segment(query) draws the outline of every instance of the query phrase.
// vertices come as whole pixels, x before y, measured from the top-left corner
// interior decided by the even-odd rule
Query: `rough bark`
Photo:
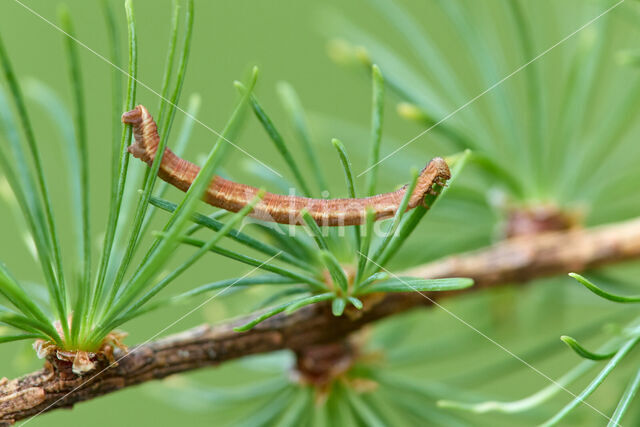
[[[339,318],[332,316],[329,305],[321,304],[306,307],[289,316],[281,315],[269,319],[248,332],[238,333],[233,331],[233,327],[246,321],[242,319],[219,326],[202,326],[156,341],[131,348],[127,354],[115,353],[120,359],[117,366],[110,366],[106,360],[96,371],[80,377],[69,375],[68,368],[57,362],[55,366],[50,363],[41,370],[11,381],[4,379],[0,381],[0,424],[6,424],[57,408],[72,406],[76,403],[140,383],[254,354],[289,349],[297,353],[325,343],[340,342],[351,333],[376,320],[405,311],[413,307],[432,304],[433,300],[454,294],[454,292],[424,294],[420,293],[372,295],[365,301],[365,308],[360,312],[351,311]],[[594,267],[640,257],[640,218],[631,221],[585,230],[573,230],[516,238],[470,253],[450,257],[410,270],[407,275],[427,277],[472,277],[477,283],[469,291],[507,283],[523,283],[533,279],[572,271],[579,272]]]

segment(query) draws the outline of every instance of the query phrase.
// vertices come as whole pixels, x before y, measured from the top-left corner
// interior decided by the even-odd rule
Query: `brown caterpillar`
[[[374,210],[376,220],[392,217],[396,212],[406,191],[406,185],[396,191],[377,195],[365,198],[321,199],[266,193],[261,201],[254,207],[251,216],[260,220],[295,225],[303,224],[300,212],[305,208],[317,224],[332,226],[357,225],[364,223],[367,206]],[[134,143],[127,148],[131,154],[151,166],[154,160],[159,141],[156,123],[144,106],[139,105],[134,109],[123,114],[122,121],[133,126]],[[237,183],[215,176],[202,199],[213,206],[236,213],[249,203],[259,190],[255,187]],[[158,175],[163,180],[183,191],[187,191],[201,169],[198,166],[177,156],[168,147],[163,155]],[[442,185],[451,177],[447,163],[442,158],[436,157],[430,161],[421,172],[413,193],[410,198],[407,210],[417,207],[435,183]]]

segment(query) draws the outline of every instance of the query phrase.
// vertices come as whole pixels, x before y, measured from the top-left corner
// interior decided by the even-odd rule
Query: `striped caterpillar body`
[[[265,193],[263,198],[254,208],[250,215],[257,219],[284,224],[298,225],[303,224],[301,212],[304,208],[319,225],[334,226],[358,225],[364,223],[367,207],[373,209],[376,220],[392,217],[399,207],[406,191],[406,185],[396,191],[364,198],[320,199]],[[159,141],[157,127],[152,117],[144,106],[139,105],[134,109],[123,114],[122,122],[133,126],[134,143],[127,148],[131,154],[151,166],[155,157]],[[202,200],[213,206],[233,212],[238,212],[252,200],[259,190],[255,187],[233,182],[215,175]],[[165,181],[183,191],[187,191],[200,170],[198,166],[175,155],[170,149],[166,148],[159,169],[158,176]],[[419,175],[416,186],[409,200],[407,209],[413,209],[423,202],[425,196],[436,182],[442,186],[450,177],[450,172],[446,163],[442,158],[436,157],[429,162]]]

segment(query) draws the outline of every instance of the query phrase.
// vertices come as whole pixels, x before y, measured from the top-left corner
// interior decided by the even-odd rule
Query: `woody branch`
[[[217,364],[249,355],[287,349],[298,352],[315,345],[342,341],[351,333],[374,321],[420,306],[432,305],[436,298],[450,297],[460,292],[438,293],[427,294],[413,293],[400,294],[392,293],[368,300],[360,315],[336,317],[332,315],[330,307],[325,304],[309,306],[290,315],[278,315],[243,333],[234,332],[232,327],[245,323],[247,318],[217,326],[202,326],[133,348],[126,354],[116,354],[120,359],[117,366],[109,366],[107,360],[95,371],[79,377],[69,373],[64,367],[47,364],[44,369],[14,380],[0,379],[0,424],[6,424],[57,408],[65,407],[134,385],[174,374]],[[448,257],[411,270],[408,274],[427,278],[450,277],[471,277],[477,283],[469,291],[510,283],[522,283],[538,278],[574,271],[578,272],[604,265],[640,257],[640,218],[626,222],[586,229],[550,232],[537,235],[514,238],[474,252]]]

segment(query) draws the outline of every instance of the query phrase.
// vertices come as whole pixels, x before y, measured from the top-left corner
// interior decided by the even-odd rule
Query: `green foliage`
[[[494,240],[512,212],[532,206],[551,206],[576,218],[582,226],[639,216],[640,210],[633,191],[640,179],[640,169],[634,166],[638,158],[636,111],[640,105],[636,41],[625,37],[626,44],[618,37],[640,23],[638,4],[601,1],[579,5],[581,19],[572,23],[575,33],[559,26],[560,8],[557,3],[497,2],[490,7],[481,3],[438,0],[401,6],[399,1],[367,0],[384,23],[373,26],[347,19],[344,14],[329,10],[322,25],[330,37],[329,54],[336,62],[368,75],[372,62],[380,65],[385,72],[385,84],[396,101],[399,117],[419,125],[414,134],[406,136],[381,156],[381,164],[400,169],[420,152],[473,149],[466,177],[451,189],[448,206],[438,211],[441,217],[431,219],[445,231],[440,234],[435,226],[427,238],[438,243],[436,249],[419,248],[426,253],[421,259],[428,260],[467,249],[473,233],[485,233],[482,242]],[[478,413],[497,412],[540,418],[551,398],[568,391],[567,385],[582,379],[597,362],[607,364],[598,376],[559,413],[549,418],[549,424],[562,423],[575,407],[590,405],[584,402],[636,344],[635,320],[599,349],[593,352],[568,335],[561,340],[586,361],[575,366],[546,388],[526,398],[509,402],[490,400],[473,403],[443,400],[440,405]],[[578,274],[570,275],[603,300],[632,304],[640,301],[639,295],[622,295],[602,289]],[[639,388],[634,370],[609,425],[617,425],[629,407],[629,401]],[[582,304],[554,289],[548,298],[563,307]],[[540,321],[547,316],[561,318],[561,310],[540,312]],[[442,20],[442,29],[421,25],[422,18],[431,24]],[[626,275],[623,284],[636,282],[636,271]],[[482,223],[477,212],[492,213],[488,221]],[[627,16],[625,30],[619,28],[621,15]],[[590,326],[591,334],[601,333],[600,327]],[[596,411],[608,418],[611,412]],[[585,319],[591,309],[583,308]],[[365,131],[354,132],[364,138]],[[538,14],[544,7],[544,19]]]
[[[306,120],[306,116],[300,101],[293,87],[289,84],[285,82],[280,82],[277,88],[282,103],[287,112],[289,119],[292,123],[296,132],[299,141],[307,157],[307,161],[312,169],[321,192],[327,190],[328,186],[325,179],[319,164],[318,158],[313,147],[310,134]]]
[[[132,226],[127,237],[120,222],[126,203],[135,194],[126,194],[125,188],[129,165],[129,157],[126,148],[131,136],[131,129],[123,125],[121,143],[113,152],[111,203],[104,242],[95,281],[92,285],[89,187],[87,129],[80,60],[77,53],[77,44],[65,35],[64,40],[68,59],[75,114],[73,119],[66,115],[56,94],[39,83],[29,89],[38,92],[39,101],[60,127],[66,143],[64,152],[69,156],[70,191],[75,214],[77,259],[73,260],[75,273],[69,290],[62,266],[62,256],[48,190],[36,139],[19,86],[4,48],[0,48],[2,66],[20,121],[14,120],[8,105],[2,98],[3,128],[9,140],[8,153],[2,145],[3,168],[28,224],[49,289],[49,296],[55,315],[52,319],[29,295],[3,266],[1,292],[22,314],[6,310],[3,314],[3,322],[53,342],[62,348],[94,350],[100,346],[106,334],[143,305],[222,237],[249,212],[250,207],[232,217],[202,251],[140,296],[179,242],[175,237],[182,232],[219,161],[220,142],[215,146],[203,171],[179,206],[175,208],[162,236],[158,236],[135,273],[130,278],[126,276],[130,261],[136,252],[149,217],[148,204],[156,179],[159,162],[146,174]],[[167,143],[185,75],[193,25],[193,1],[187,1],[185,33],[174,90],[168,99],[178,28],[178,7],[176,3],[159,117],[163,147]],[[127,95],[124,107],[130,109],[134,107],[137,77],[137,43],[135,19],[131,2],[127,0],[125,8],[127,14],[129,55]],[[115,20],[109,5],[105,3],[104,8],[111,44],[112,59],[117,65],[119,53]],[[114,77],[114,122],[121,115],[120,77]],[[245,96],[222,135],[221,140],[235,129],[248,96]],[[71,18],[67,9],[61,9],[61,24],[66,33],[73,34]],[[27,148],[23,146],[14,123],[21,123]],[[114,248],[120,248],[126,242],[124,256],[114,258]],[[72,318],[67,321],[72,296],[75,290]],[[27,336],[11,335],[6,340],[21,339]],[[31,156],[33,169],[26,163],[27,154]],[[54,319],[60,326],[61,335],[53,326]],[[255,84],[255,72],[250,87]],[[188,127],[182,133],[189,133]]]
[[[8,161],[11,157],[2,152],[1,156],[11,185],[31,228],[31,233],[33,237],[52,301],[58,318],[67,319],[68,305],[66,287],[57,232],[55,226],[48,187],[44,175],[41,158],[29,116],[25,104],[24,99],[3,44],[0,39],[0,64],[11,93],[27,145],[27,149],[33,163],[33,169],[26,165],[27,154],[17,138],[16,122],[12,119],[3,123],[8,130],[14,162],[18,164],[19,172],[15,172]],[[55,333],[50,336],[52,341],[61,342],[63,338],[67,342],[70,338],[68,322],[63,322],[62,329],[63,337]],[[16,181],[19,174],[26,179],[21,182]],[[7,111],[8,106],[4,105],[3,110]],[[4,118],[10,115],[6,112]]]
[[[76,257],[71,259],[74,273],[72,280],[65,279],[61,249],[38,144],[19,86],[4,48],[0,45],[0,60],[20,120],[16,121],[4,98],[0,99],[3,127],[9,144],[0,146],[3,168],[28,224],[49,289],[52,317],[29,294],[4,266],[0,269],[0,292],[18,310],[4,309],[0,321],[25,333],[5,335],[3,342],[36,337],[52,341],[65,350],[98,350],[111,330],[151,310],[191,301],[193,297],[213,292],[224,293],[229,287],[241,292],[259,285],[285,287],[278,294],[268,296],[259,306],[270,307],[281,299],[287,299],[237,330],[245,330],[279,312],[291,313],[307,305],[330,300],[335,316],[342,316],[348,304],[359,310],[364,306],[359,296],[374,292],[433,291],[463,289],[472,283],[465,278],[429,281],[401,277],[377,283],[384,276],[378,273],[424,215],[426,207],[407,224],[403,220],[409,198],[417,178],[417,172],[387,233],[378,239],[373,234],[373,218],[369,214],[365,227],[352,227],[351,238],[343,238],[340,231],[321,229],[306,212],[302,216],[309,234],[301,227],[253,227],[241,232],[245,219],[265,193],[259,192],[252,202],[231,216],[220,210],[207,215],[196,212],[203,194],[224,159],[227,145],[235,138],[243,122],[245,107],[250,107],[290,169],[304,195],[312,194],[294,157],[274,123],[253,93],[259,73],[255,67],[247,85],[235,81],[242,97],[192,185],[178,204],[163,199],[167,183],[158,184],[157,176],[164,150],[168,145],[185,79],[193,33],[194,1],[186,0],[183,34],[180,39],[180,4],[174,1],[157,120],[160,139],[156,158],[150,168],[130,163],[127,147],[133,135],[129,126],[113,127],[114,138],[119,131],[122,138],[112,151],[110,203],[105,235],[96,269],[92,268],[88,129],[81,63],[75,40],[64,36],[73,102],[73,115],[69,114],[56,93],[41,83],[34,82],[27,88],[60,128],[68,158]],[[198,286],[177,295],[155,298],[204,256],[212,252],[253,267],[247,275]],[[122,104],[127,111],[136,105],[138,41],[132,0],[125,1],[128,35],[128,73],[126,96],[122,100],[121,79],[116,69],[113,78],[113,121],[119,121]],[[327,189],[299,99],[291,87],[281,83],[278,91],[315,175],[315,188]],[[382,131],[383,82],[379,68],[373,66],[372,167],[377,162]],[[107,1],[103,4],[113,64],[120,63],[120,47],[115,16]],[[348,196],[357,197],[354,176],[345,147],[336,139],[332,140],[345,173]],[[188,117],[181,131],[174,151],[183,152],[189,140],[194,117]],[[179,245],[196,247],[195,252],[165,272]],[[240,244],[243,248],[269,257],[265,261],[219,245],[228,239]],[[169,215],[160,232],[149,233],[154,213],[162,211]],[[63,7],[60,13],[61,26],[67,34],[74,34],[70,12]],[[191,97],[188,110],[192,115],[198,111],[199,98]],[[436,186],[425,202],[430,207],[442,189]],[[22,124],[26,149],[15,126]],[[369,260],[369,246],[378,240],[376,249]],[[258,269],[269,271],[269,275],[251,275]],[[375,181],[369,181],[367,194],[374,190]],[[210,233],[204,240],[194,235]],[[145,250],[144,245],[151,234],[151,242]],[[452,161],[459,170],[459,158]],[[33,168],[26,163],[30,155]]]
[[[602,298],[612,301],[622,303],[635,303],[640,302],[640,296],[622,296],[613,294],[602,289],[598,287],[590,281],[582,276],[573,272],[568,275],[573,278],[583,285],[588,289],[594,293]]]
[[[630,203],[616,203],[614,194],[623,195],[623,190],[616,184],[640,180],[638,168],[625,166],[638,154],[634,133],[633,111],[638,108],[640,84],[633,66],[636,55],[629,49],[611,54],[614,38],[611,26],[616,13],[607,13],[592,23],[556,45],[542,36],[555,28],[548,21],[534,30],[536,7],[520,1],[502,1],[487,10],[478,4],[437,0],[420,5],[420,13],[441,17],[449,30],[446,47],[460,50],[456,56],[446,51],[437,31],[422,27],[415,15],[395,1],[366,0],[405,46],[390,45],[382,35],[337,13],[329,12],[323,27],[333,39],[329,46],[329,54],[335,61],[368,73],[373,62],[385,70],[385,84],[398,103],[399,116],[419,125],[418,131],[381,159],[382,165],[402,159],[406,160],[428,145],[458,151],[472,148],[475,177],[501,193],[504,201],[497,207],[503,216],[512,206],[528,206],[542,203],[585,215],[588,222],[602,222],[604,217],[630,217]],[[584,10],[597,16],[616,2],[595,2]],[[632,17],[637,5],[621,4],[619,8]],[[614,81],[629,81],[623,92]],[[369,179],[374,179],[375,170],[364,169]],[[403,55],[407,45],[415,56]],[[499,29],[488,22],[501,22]]]
[[[431,279],[409,278],[395,277],[392,279],[373,283],[367,286],[361,286],[360,291],[362,294],[377,292],[400,292],[423,291],[428,292],[457,290],[467,288],[473,285],[472,279]]]
[[[373,82],[372,95],[371,126],[371,147],[369,163],[372,169],[367,175],[366,194],[369,196],[373,195],[375,191],[378,165],[380,157],[380,147],[382,139],[383,116],[384,100],[384,79],[379,67],[375,63],[372,67],[372,84]]]
[[[390,1],[368,0],[417,57],[405,59],[382,38],[334,15],[328,28],[351,41],[338,43],[343,58],[363,71],[371,87],[370,126],[360,136],[370,142],[367,150],[349,150],[337,139],[331,140],[346,179],[346,196],[368,196],[378,192],[382,167],[394,168],[413,187],[417,174],[411,180],[406,167],[421,143],[434,153],[456,153],[446,158],[455,176],[446,188],[436,184],[422,206],[406,213],[402,208],[377,237],[371,211],[363,225],[338,230],[321,228],[305,213],[305,227],[289,227],[247,220],[251,205],[235,215],[199,204],[202,191],[226,159],[225,152],[239,132],[248,106],[284,161],[301,195],[324,196],[330,187],[308,119],[298,95],[289,83],[278,83],[278,94],[298,146],[289,144],[276,114],[270,116],[255,94],[256,70],[245,84],[235,82],[242,96],[189,193],[176,203],[167,200],[167,184],[156,179],[161,154],[151,169],[129,160],[130,127],[119,125],[121,113],[136,105],[138,41],[131,0],[126,3],[128,38],[128,81],[114,68],[112,90],[113,129],[111,189],[107,222],[100,252],[91,254],[97,238],[90,234],[91,182],[87,166],[87,121],[81,59],[74,41],[64,38],[73,101],[68,110],[55,92],[37,82],[24,82],[25,94],[42,106],[63,135],[74,229],[74,257],[63,255],[39,145],[20,87],[1,42],[0,59],[10,99],[0,89],[0,167],[12,189],[37,253],[49,300],[41,302],[30,284],[14,278],[4,265],[0,265],[0,292],[13,308],[0,307],[0,323],[6,324],[0,343],[43,338],[65,349],[97,349],[110,331],[141,315],[200,299],[230,294],[262,311],[237,331],[245,331],[279,313],[291,314],[306,305],[325,302],[336,317],[364,308],[372,293],[452,291],[471,287],[471,280],[459,278],[431,280],[393,275],[394,259],[406,264],[488,243],[511,208],[549,203],[566,212],[584,213],[587,224],[637,215],[638,147],[633,129],[640,88],[633,66],[637,65],[637,50],[625,50],[609,61],[611,18],[606,17],[575,37],[579,42],[561,53],[562,73],[538,60],[477,99],[482,109],[466,103],[548,47],[529,4],[517,0],[495,3],[500,26],[485,23],[484,6],[440,0],[427,4],[446,24],[471,66],[461,68],[412,14]],[[291,380],[289,365],[274,380],[253,382],[246,388],[190,387],[171,394],[171,403],[203,406],[202,411],[241,408],[244,424],[300,425],[313,412],[313,425],[396,424],[467,425],[485,421],[476,414],[492,412],[517,415],[521,421],[549,419],[548,424],[563,422],[627,359],[640,338],[634,321],[593,351],[569,335],[561,338],[582,360],[536,394],[514,401],[499,401],[433,380],[422,381],[403,372],[409,362],[427,364],[437,354],[473,354],[449,370],[473,367],[460,373],[466,390],[474,380],[484,385],[513,373],[519,360],[499,361],[484,370],[468,335],[453,334],[448,341],[417,335],[422,347],[398,343],[413,323],[394,319],[384,340],[368,339],[360,359],[322,395],[309,385]],[[186,75],[193,30],[193,1],[186,0],[184,25],[178,1],[174,1],[156,118],[162,143],[180,154],[191,141],[191,130],[200,105],[198,95],[190,96],[187,117],[176,138],[171,134]],[[250,266],[248,274],[192,286],[188,291],[171,293],[171,286],[200,259],[216,255]],[[424,132],[389,158],[383,133],[385,99],[397,100],[399,116],[419,125]],[[111,62],[121,66],[123,53],[115,12],[103,1]],[[640,372],[633,370],[609,423],[615,426],[623,420],[640,385]],[[603,369],[556,415],[545,407],[601,363]],[[637,303],[640,296],[624,296],[602,289],[580,275],[571,275],[593,293],[611,302]],[[259,167],[250,171],[255,180],[288,190],[294,186]],[[604,71],[627,83],[623,92],[609,90]],[[534,342],[529,355],[550,355],[550,343]],[[446,200],[419,230],[422,217],[447,193]],[[75,34],[68,11],[61,10],[61,24],[68,33]],[[601,332],[600,327],[584,324],[589,334],[570,333],[581,339]],[[567,296],[555,288],[548,297],[555,304]],[[348,143],[354,139],[331,126],[331,133]],[[475,319],[490,318],[484,305]],[[470,166],[462,180],[457,179],[465,164]],[[353,166],[366,161],[365,174]],[[153,232],[159,219],[161,231]]]
[[[295,361],[291,355],[282,353],[252,357],[227,365],[224,369],[241,370],[247,374],[247,380],[233,381],[233,385],[214,385],[195,377],[165,382],[164,386],[155,388],[149,392],[169,405],[214,417],[225,425],[235,425],[239,422],[261,420],[268,425],[278,425],[285,419],[296,418],[294,425],[306,424],[312,426],[343,425],[413,425],[419,424],[457,426],[473,425],[473,417],[458,417],[447,409],[438,407],[436,403],[442,396],[480,398],[484,396],[467,392],[460,388],[446,385],[439,380],[421,381],[406,375],[408,359],[412,357],[422,361],[446,343],[441,339],[416,342],[411,339],[412,332],[420,332],[414,327],[423,323],[425,313],[416,313],[412,316],[398,319],[396,324],[387,324],[373,330],[346,371],[327,384],[317,386],[306,382],[296,370]],[[305,407],[303,415],[294,410],[300,405]],[[404,334],[398,334],[397,327],[402,328]]]
[[[616,352],[612,352],[604,354],[595,353],[588,350],[584,347],[575,339],[569,336],[561,336],[561,340],[565,343],[582,358],[594,360],[602,360],[609,359],[615,356]]]
[[[616,336],[611,339],[596,352],[589,351],[575,339],[568,336],[562,336],[561,339],[579,356],[587,361],[578,365],[552,384],[539,392],[520,401],[506,402],[488,401],[470,404],[453,401],[440,401],[441,406],[482,413],[492,411],[496,411],[513,413],[533,410],[547,400],[561,391],[567,391],[566,386],[582,377],[595,362],[608,360],[605,366],[587,386],[584,390],[542,425],[549,426],[556,425],[563,420],[569,413],[582,404],[589,404],[584,402],[604,381],[621,362],[637,345],[640,341],[640,327],[637,319],[633,321]],[[617,426],[629,407],[629,401],[635,394],[640,386],[636,374],[631,381],[622,395],[613,417],[609,421],[609,425]],[[602,290],[587,279],[575,273],[569,275],[602,298],[620,303],[634,302],[623,297],[617,296]]]

